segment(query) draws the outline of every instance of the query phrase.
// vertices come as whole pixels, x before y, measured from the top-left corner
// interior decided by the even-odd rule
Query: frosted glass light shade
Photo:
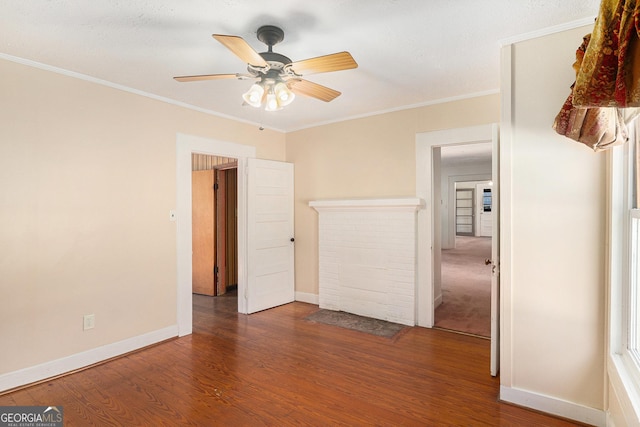
[[[274,90],[279,106],[283,107],[288,105],[295,99],[295,95],[288,87],[285,83],[281,82],[275,85]]]
[[[276,95],[272,92],[267,93],[265,110],[268,111],[276,111],[282,108],[279,104]]]
[[[262,100],[264,93],[264,88],[257,84],[253,84],[250,88],[246,93],[242,95],[243,100],[248,104],[253,107],[257,108],[261,106]]]

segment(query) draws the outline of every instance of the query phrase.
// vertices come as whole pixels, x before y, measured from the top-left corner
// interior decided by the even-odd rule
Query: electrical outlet
[[[84,315],[83,320],[83,330],[93,329],[95,326],[95,315],[93,314],[87,314],[89,315]]]

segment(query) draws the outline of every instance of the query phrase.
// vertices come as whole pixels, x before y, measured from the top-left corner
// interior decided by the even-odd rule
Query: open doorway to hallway
[[[440,210],[441,230],[441,246],[439,259],[440,286],[434,314],[434,327],[490,338],[491,334],[491,286],[492,272],[490,264],[492,249],[492,166],[491,143],[448,146],[441,148],[440,170],[441,196]]]
[[[495,377],[499,371],[500,329],[500,215],[500,155],[499,128],[497,123],[469,127],[426,132],[416,134],[416,195],[428,203],[427,208],[418,212],[417,271],[417,322],[419,326],[434,327],[435,310],[442,301],[441,284],[441,262],[442,248],[455,247],[455,236],[453,215],[451,209],[454,205],[452,187],[455,188],[456,175],[471,175],[459,180],[489,180],[493,181],[492,200],[492,257],[487,261],[491,269],[491,301],[490,374]],[[468,152],[482,146],[487,154],[487,164],[491,165],[491,173],[474,176],[477,172],[455,171],[445,174],[442,170],[442,152],[444,148],[444,170],[449,157],[472,158]],[[449,156],[448,149],[459,146],[463,156]]]

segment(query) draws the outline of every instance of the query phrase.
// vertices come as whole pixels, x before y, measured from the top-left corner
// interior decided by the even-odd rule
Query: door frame
[[[176,243],[177,265],[177,302],[176,317],[179,336],[188,335],[192,333],[192,232],[191,154],[196,153],[237,159],[238,187],[238,311],[246,314],[246,303],[247,241],[246,237],[247,225],[247,184],[245,171],[247,159],[256,157],[256,147],[243,145],[220,140],[179,133],[176,136]]]
[[[440,157],[440,147],[450,145],[462,145],[492,141],[497,124],[489,124],[476,126],[420,133],[416,134],[416,196],[426,201],[426,207],[418,211],[417,231],[416,300],[416,325],[431,328],[434,324],[435,299],[434,290],[437,280],[436,276],[438,265],[439,251],[433,250],[441,246],[440,233],[436,233],[440,228],[439,213],[440,209],[435,209],[433,201],[441,199],[439,180],[439,176],[434,177],[434,157]],[[498,157],[498,152],[493,152],[494,159]],[[435,165],[436,173],[439,169],[439,165]]]

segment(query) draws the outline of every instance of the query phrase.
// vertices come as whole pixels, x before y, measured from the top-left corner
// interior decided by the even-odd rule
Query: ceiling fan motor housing
[[[271,52],[271,47],[280,42],[284,39],[284,32],[281,28],[271,25],[266,25],[260,27],[257,31],[257,39],[268,45]]]
[[[260,27],[257,31],[257,38],[268,46],[268,51],[259,53],[259,54],[269,65],[269,70],[279,72],[283,70],[285,66],[292,63],[291,59],[279,53],[273,52],[272,47],[284,39],[284,32],[281,28],[271,25],[266,25]],[[249,64],[248,71],[257,76],[266,74],[264,70],[259,70],[255,67]],[[274,73],[270,72],[270,77],[274,77]]]
[[[292,63],[291,59],[283,55],[277,53],[271,52],[263,52],[259,54],[265,61],[269,63],[270,67],[272,68],[282,69],[286,65]]]

